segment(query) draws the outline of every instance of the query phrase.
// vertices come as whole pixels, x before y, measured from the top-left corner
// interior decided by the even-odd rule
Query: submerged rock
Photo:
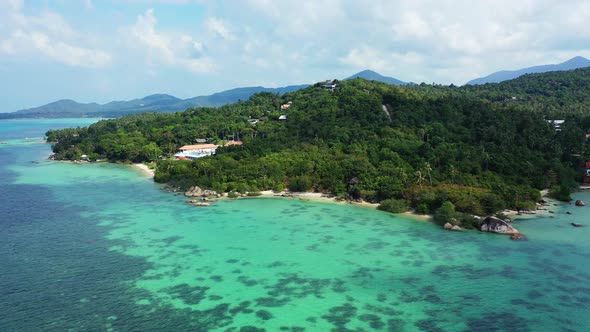
[[[480,231],[497,233],[500,234],[515,234],[520,232],[517,229],[510,225],[505,221],[495,217],[490,216],[480,221],[478,226]]]
[[[523,239],[523,235],[520,233],[516,233],[511,235],[511,239],[517,241]]]
[[[576,206],[585,206],[585,202],[584,202],[581,200],[576,200],[575,203]]]
[[[571,225],[575,227],[584,227],[584,226],[583,224],[579,224],[579,223],[572,222]]]

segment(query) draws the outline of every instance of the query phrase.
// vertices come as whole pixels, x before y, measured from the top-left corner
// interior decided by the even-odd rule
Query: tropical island
[[[571,71],[525,75],[512,81],[464,87],[419,84],[399,86],[361,79],[321,82],[300,90],[283,94],[260,92],[247,100],[215,108],[190,108],[183,112],[134,114],[117,119],[101,121],[88,127],[48,131],[46,135],[58,160],[107,160],[111,162],[151,163],[155,165],[155,181],[186,190],[195,186],[220,192],[241,193],[271,190],[327,193],[345,199],[380,203],[380,209],[396,213],[413,209],[418,213],[435,214],[437,221],[467,228],[473,227],[476,216],[492,215],[505,209],[532,210],[541,199],[540,190],[547,189],[555,199],[570,201],[570,192],[582,181],[584,162],[590,159],[586,133],[590,132],[590,67]],[[180,147],[201,144],[215,145],[214,152],[202,157],[178,158]]]

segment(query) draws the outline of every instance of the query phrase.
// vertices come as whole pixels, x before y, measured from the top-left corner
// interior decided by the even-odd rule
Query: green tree
[[[408,202],[404,200],[392,199],[385,199],[387,200],[383,200],[379,205],[377,209],[393,213],[401,213],[405,212],[409,210],[409,206]]]
[[[455,208],[454,204],[449,201],[445,201],[441,206],[441,207],[436,210],[434,217],[435,222],[439,223],[440,224],[444,224],[448,222],[452,222],[454,220],[456,212],[455,213]]]

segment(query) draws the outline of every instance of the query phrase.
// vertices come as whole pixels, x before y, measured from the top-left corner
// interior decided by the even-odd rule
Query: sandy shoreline
[[[271,190],[261,191],[259,196],[254,197],[274,197],[297,198],[303,200],[337,204],[344,204],[375,209],[380,205],[377,203],[372,203],[364,201],[359,202],[343,201],[337,200],[336,197],[328,194],[308,192],[291,192],[285,191],[279,192],[275,192]],[[407,211],[407,212],[396,214],[410,219],[423,221],[432,219],[432,215],[427,215],[417,214],[412,211]]]
[[[153,178],[155,173],[154,171],[144,164],[138,163],[134,163],[133,166],[137,168],[150,177]]]

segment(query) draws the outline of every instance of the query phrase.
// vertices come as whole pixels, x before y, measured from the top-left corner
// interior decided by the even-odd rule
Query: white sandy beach
[[[155,173],[154,171],[144,164],[138,163],[134,163],[133,166],[138,168],[139,169],[145,174],[153,178]]]

